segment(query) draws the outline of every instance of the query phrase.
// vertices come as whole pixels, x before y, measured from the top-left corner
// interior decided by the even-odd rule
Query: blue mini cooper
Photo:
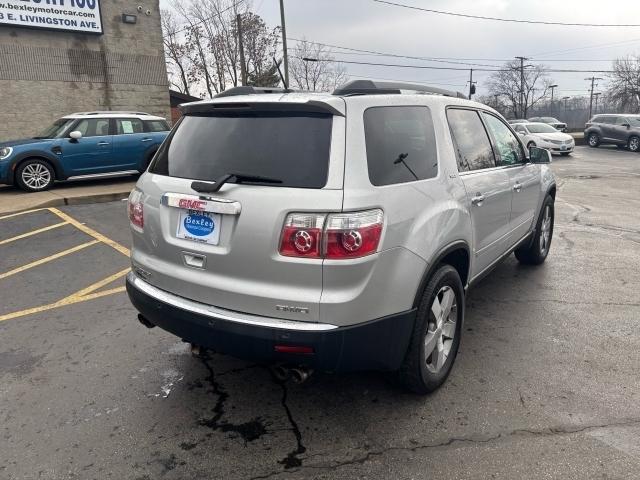
[[[56,181],[95,178],[131,174],[145,171],[155,153],[169,132],[169,126],[164,118],[138,112],[105,111],[76,113],[63,117],[56,121],[38,136],[28,139],[0,142],[0,183],[15,185],[26,191],[33,192],[47,190]]]

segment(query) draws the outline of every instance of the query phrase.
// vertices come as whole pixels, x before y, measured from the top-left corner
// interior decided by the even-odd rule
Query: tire
[[[457,354],[460,341],[461,327],[464,316],[464,289],[459,275],[456,269],[449,265],[443,264],[434,273],[426,286],[419,305],[411,340],[403,364],[398,372],[398,379],[403,386],[412,392],[424,395],[433,392],[444,383],[451,370]],[[448,310],[448,314],[444,313],[436,317],[435,311],[444,312]],[[449,308],[442,309],[442,302],[449,304]]]
[[[631,136],[629,139],[627,146],[628,150],[632,152],[636,152],[636,153],[640,151],[640,137],[636,136]]]
[[[520,263],[530,265],[541,265],[546,259],[549,252],[553,235],[554,221],[554,199],[548,194],[543,203],[532,242],[525,247],[522,247],[514,251],[516,257]]]
[[[527,148],[529,151],[532,147],[536,147],[537,146],[535,142],[534,141],[530,141],[527,145]]]
[[[596,133],[590,133],[587,138],[587,142],[590,147],[595,148],[599,146],[601,141],[600,136]]]
[[[18,187],[27,192],[35,192],[47,190],[52,186],[55,180],[55,172],[49,163],[43,160],[35,159],[30,159],[20,164],[15,173],[15,180]]]

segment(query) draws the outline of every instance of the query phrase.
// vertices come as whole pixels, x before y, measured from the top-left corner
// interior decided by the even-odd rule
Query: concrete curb
[[[39,202],[37,202],[27,207],[19,207],[10,211],[4,211],[0,212],[0,216],[7,214],[19,213],[22,212],[37,209],[74,205],[78,205],[96,203],[103,203],[121,200],[128,197],[131,190],[131,188],[127,188],[126,190],[106,193],[90,194],[78,196],[60,197]]]

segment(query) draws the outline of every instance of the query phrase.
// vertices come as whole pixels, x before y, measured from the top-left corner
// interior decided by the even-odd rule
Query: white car
[[[554,153],[558,153],[565,156],[569,155],[574,150],[575,142],[571,135],[558,131],[553,127],[544,123],[532,123],[521,123],[513,125],[514,130],[520,135],[523,141],[528,148],[535,146],[546,149]]]

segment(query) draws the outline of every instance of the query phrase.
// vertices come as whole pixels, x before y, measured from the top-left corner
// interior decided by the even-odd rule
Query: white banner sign
[[[100,34],[103,34],[99,0],[0,0],[0,25],[8,25],[12,26],[49,29]]]

